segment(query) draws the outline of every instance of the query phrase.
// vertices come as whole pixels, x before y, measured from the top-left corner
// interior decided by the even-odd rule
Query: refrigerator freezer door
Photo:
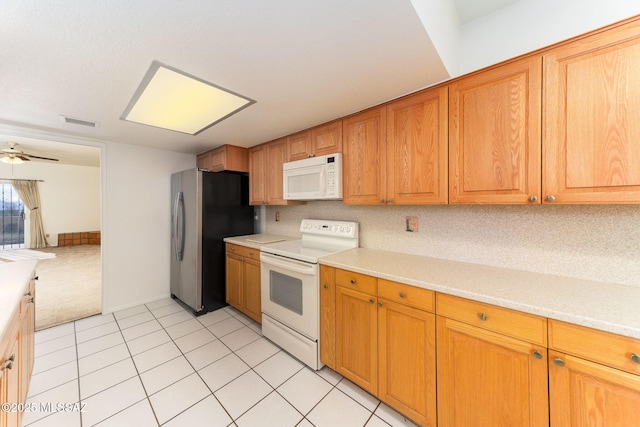
[[[201,271],[202,249],[202,172],[195,169],[190,169],[172,175],[171,184],[172,204],[172,229],[170,290],[172,295],[177,298],[197,312],[202,309],[202,282]]]

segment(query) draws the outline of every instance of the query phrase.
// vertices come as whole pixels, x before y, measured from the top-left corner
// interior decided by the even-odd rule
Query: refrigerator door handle
[[[183,194],[182,192],[177,192],[174,204],[174,243],[177,262],[183,260],[185,241],[184,243],[185,235],[185,224],[184,220],[185,210]]]

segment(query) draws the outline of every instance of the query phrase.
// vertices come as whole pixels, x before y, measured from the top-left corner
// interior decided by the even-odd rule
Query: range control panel
[[[358,238],[358,222],[339,221],[323,220],[303,219],[301,223],[300,230],[303,234],[309,234],[330,236],[346,238]]]

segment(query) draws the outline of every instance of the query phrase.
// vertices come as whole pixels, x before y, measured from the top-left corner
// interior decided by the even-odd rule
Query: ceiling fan
[[[0,161],[11,164],[19,164],[32,159],[36,159],[52,161],[59,161],[58,159],[39,156],[31,154],[26,153],[21,150],[16,149],[17,143],[13,142],[8,142],[9,148],[1,149],[2,157],[0,157]]]

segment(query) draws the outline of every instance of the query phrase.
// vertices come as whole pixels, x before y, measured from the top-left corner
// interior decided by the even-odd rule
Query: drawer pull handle
[[[400,298],[405,298],[406,296],[407,295],[403,292],[400,292],[399,294]]]
[[[565,366],[565,362],[560,358],[555,358],[554,360],[554,364],[559,367],[563,367]]]
[[[634,363],[639,364],[640,364],[640,355],[635,353],[632,353],[630,357],[630,358]]]
[[[355,279],[351,279],[350,282],[351,284],[355,284],[356,282],[356,280]]]
[[[479,317],[481,321],[486,321],[487,319],[487,315],[484,313],[479,313],[478,316]]]
[[[534,358],[539,360],[543,358],[542,353],[540,351],[536,350],[535,349],[532,353],[532,354]]]

